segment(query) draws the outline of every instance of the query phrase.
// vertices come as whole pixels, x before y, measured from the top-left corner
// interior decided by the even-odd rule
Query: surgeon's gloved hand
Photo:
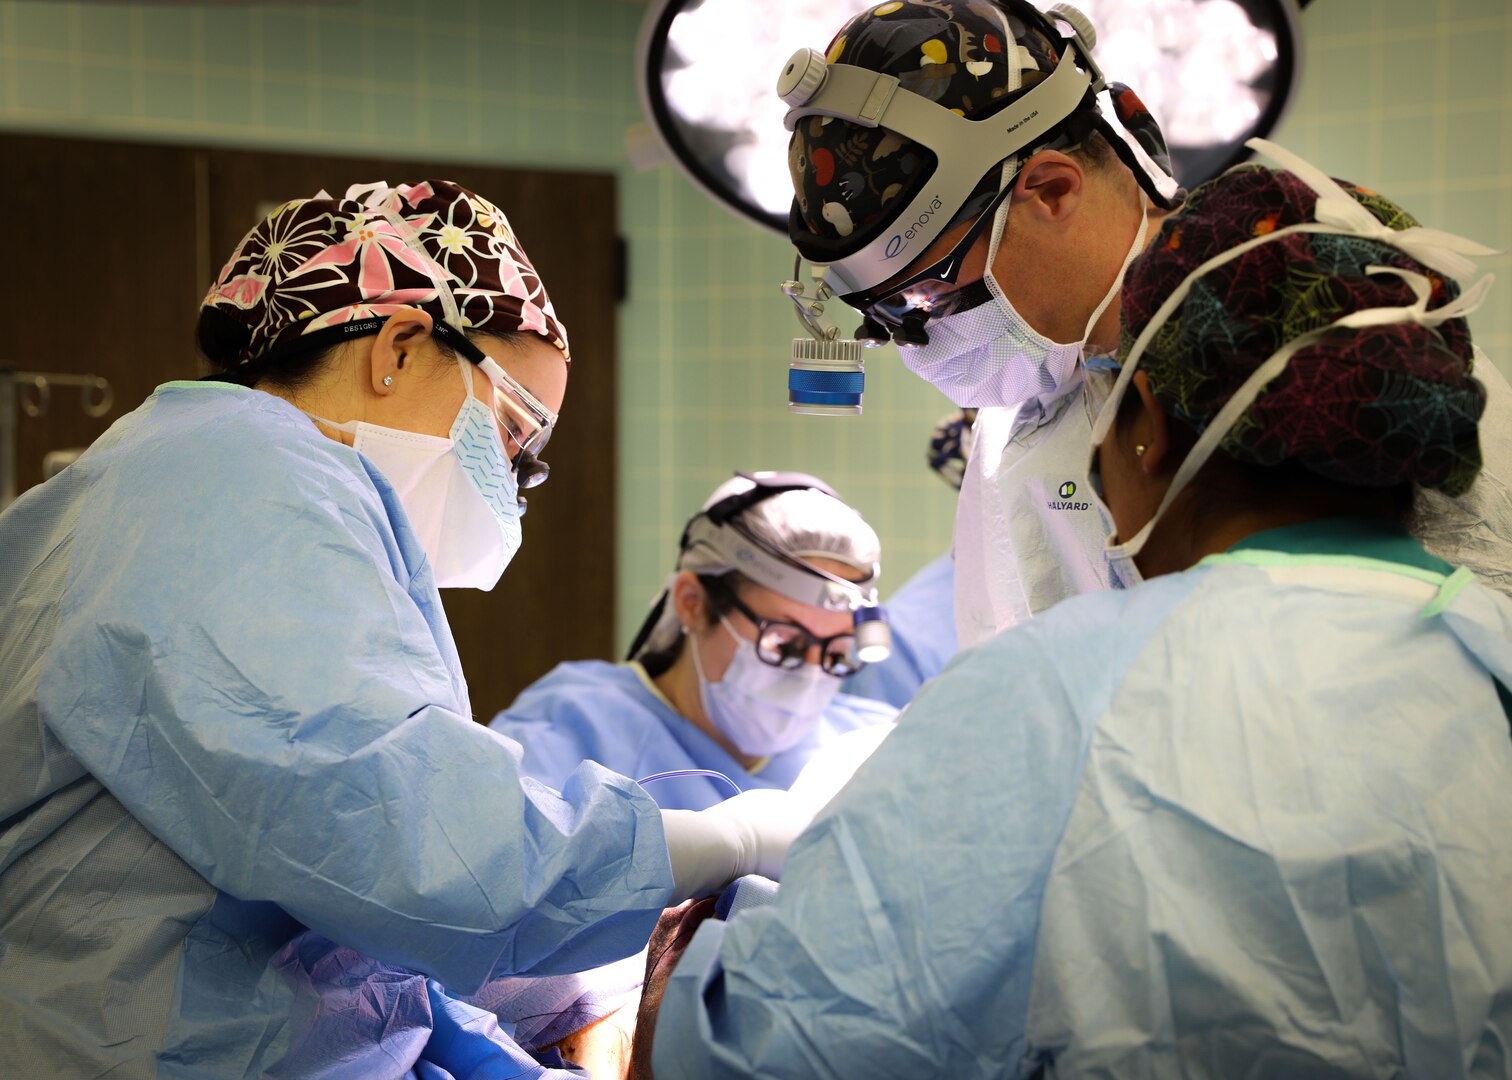
[[[663,823],[675,881],[672,902],[714,894],[734,879],[753,873],[778,880],[790,844],[812,821],[814,807],[782,790],[758,789],[747,791],[703,811],[662,810]]]
[[[832,800],[896,727],[895,721],[873,725],[848,732],[817,753],[804,767],[788,790],[811,819]]]

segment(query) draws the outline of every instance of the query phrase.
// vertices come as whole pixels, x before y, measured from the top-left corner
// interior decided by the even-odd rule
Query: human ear
[[[707,622],[707,598],[703,588],[696,575],[689,571],[681,571],[674,578],[671,590],[671,600],[676,614],[685,631],[695,631],[703,629]]]
[[[1171,451],[1170,429],[1165,412],[1149,388],[1147,372],[1140,370],[1133,374],[1132,387],[1139,396],[1141,404],[1132,426],[1136,441],[1136,450],[1140,459],[1140,466],[1147,475],[1156,475],[1166,467]],[[1139,445],[1146,448],[1142,451],[1138,450]]]
[[[1084,195],[1085,175],[1081,164],[1074,158],[1061,152],[1046,150],[1032,155],[1024,165],[1015,179],[1014,201],[1019,210],[1047,223],[1063,222],[1077,210]]]
[[[393,392],[395,381],[415,371],[414,363],[408,363],[416,356],[421,345],[429,338],[434,322],[430,314],[417,308],[405,308],[389,316],[374,340],[369,354],[370,380],[374,393],[385,395]]]

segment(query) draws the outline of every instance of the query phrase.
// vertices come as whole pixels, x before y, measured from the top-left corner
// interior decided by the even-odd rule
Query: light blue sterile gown
[[[519,747],[471,720],[467,690],[426,558],[390,485],[357,452],[322,436],[304,415],[274,396],[220,384],[168,384],[112,427],[73,467],[23,496],[0,520],[0,1064],[25,1062],[34,1075],[214,1078],[262,1075],[299,1043],[297,943],[307,928],[376,962],[429,976],[454,993],[469,993],[497,974],[559,973],[603,964],[641,949],[672,889],[658,808],[632,782],[589,763],[556,792],[518,774]],[[438,999],[429,1050],[472,1060],[469,1041],[489,1019],[451,1006]],[[372,986],[357,993],[372,1006],[384,999]]]
[[[954,607],[954,555],[948,551],[919,570],[886,601],[893,651],[885,661],[869,664],[845,682],[846,693],[882,701],[901,709],[910,702],[924,682],[938,674],[958,651]]]
[[[776,905],[701,926],[670,980],[654,1036],[657,1080],[691,1077],[1044,1077],[1245,1078],[1512,1077],[1512,731],[1498,683],[1512,682],[1512,601],[1463,575],[1445,578],[1406,535],[1345,520],[1265,533],[1198,568],[1133,589],[1078,596],[962,655],[921,691],[895,731],[791,849]]]
[[[583,661],[561,664],[531,686],[492,721],[491,727],[523,746],[522,772],[549,785],[571,775],[583,760],[593,761],[636,780],[675,769],[706,769],[720,772],[742,788],[787,788],[813,755],[848,731],[893,720],[897,710],[880,702],[837,694],[812,733],[793,748],[769,758],[751,774],[710,737],[678,713],[649,682],[639,665]],[[710,777],[682,777],[650,783],[645,789],[663,808],[699,810],[715,804],[735,793],[725,783]]]

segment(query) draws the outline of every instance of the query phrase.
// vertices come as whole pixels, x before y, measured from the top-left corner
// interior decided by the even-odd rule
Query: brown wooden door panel
[[[0,295],[10,307],[0,347],[0,365],[22,370],[101,375],[110,381],[115,395],[112,409],[98,420],[83,415],[77,389],[55,390],[46,415],[34,418],[20,414],[17,427],[18,492],[42,481],[42,460],[47,451],[88,445],[114,421],[140,404],[160,382],[199,374],[191,342],[196,309],[208,283],[197,280],[194,253],[195,150],[182,148],[128,145],[0,134],[0,156],[13,197],[5,231],[5,254],[0,260]]]
[[[610,656],[613,645],[615,581],[614,497],[616,306],[618,268],[615,178],[606,174],[532,172],[485,167],[211,149],[175,148],[0,135],[0,154],[23,184],[23,204],[38,208],[12,232],[17,245],[0,276],[0,290],[33,315],[0,348],[0,360],[22,368],[103,374],[117,387],[111,416],[87,422],[64,391],[56,396],[48,423],[22,422],[22,489],[38,481],[45,450],[86,444],[165,380],[203,374],[192,347],[195,310],[212,277],[267,204],[379,179],[393,183],[452,178],[504,208],[569,330],[575,362],[559,431],[547,451],[552,478],[531,496],[523,548],[493,593],[451,589],[442,593],[479,719],[486,720],[529,683],[563,659]]]

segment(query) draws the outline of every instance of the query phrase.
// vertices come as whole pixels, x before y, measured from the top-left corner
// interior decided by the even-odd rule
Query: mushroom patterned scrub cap
[[[1051,24],[1035,9],[1013,0],[890,0],[857,15],[843,26],[824,54],[827,63],[849,65],[897,77],[899,86],[973,121],[993,115],[1057,69],[1065,43],[1046,33]],[[789,168],[796,195],[789,226],[791,239],[807,257],[824,258],[826,248],[844,252],[847,238],[864,235],[901,211],[938,163],[931,149],[882,126],[868,127],[830,116],[810,115],[797,120],[789,146]],[[1120,124],[1162,170],[1171,172],[1167,146],[1153,118],[1129,87],[1111,82],[1108,87]],[[1018,153],[1020,160],[1038,148],[1070,149],[1083,144],[1098,127],[1095,98],[1089,97],[1046,139]],[[962,206],[947,208],[952,224],[967,220],[983,210],[1000,188],[1000,168],[984,175]],[[1106,128],[1104,137],[1119,138]]]

